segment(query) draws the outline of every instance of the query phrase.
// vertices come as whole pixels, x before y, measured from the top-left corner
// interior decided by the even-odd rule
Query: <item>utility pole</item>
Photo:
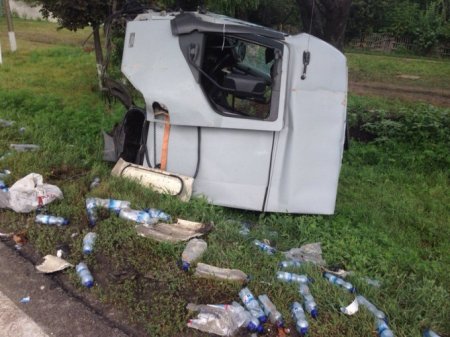
[[[17,50],[17,46],[13,24],[10,8],[9,4],[9,0],[3,0],[5,16],[6,18],[8,29],[8,33],[11,51],[14,52]]]

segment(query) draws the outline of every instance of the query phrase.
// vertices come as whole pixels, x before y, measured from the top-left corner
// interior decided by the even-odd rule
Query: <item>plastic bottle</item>
[[[205,278],[222,280],[229,281],[235,281],[243,283],[247,282],[249,278],[247,274],[246,274],[240,270],[236,269],[221,268],[206,264],[202,263],[198,263],[195,272],[194,276]]]
[[[89,187],[89,190],[93,190],[94,189],[100,185],[100,178],[98,177],[94,177],[94,178]]]
[[[300,284],[299,288],[299,292],[302,297],[303,297],[306,311],[315,319],[317,318],[318,314],[318,310],[317,305],[313,297],[310,292],[308,285],[304,284]]]
[[[291,309],[291,313],[294,320],[296,324],[296,328],[298,332],[302,335],[303,335],[307,334],[309,327],[303,308],[301,304],[295,301],[292,305]]]
[[[9,191],[8,187],[3,180],[0,180],[0,190],[4,191],[2,192],[7,192]]]
[[[380,310],[372,303],[363,296],[361,295],[359,295],[356,297],[359,304],[363,306],[370,312],[374,315],[375,318],[386,321],[386,315]]]
[[[95,225],[97,220],[96,209],[96,198],[86,198],[86,202],[85,200],[87,214],[90,227],[96,226]]]
[[[191,263],[199,259],[204,252],[206,251],[207,247],[207,243],[203,240],[194,238],[188,242],[183,252],[182,253],[181,260],[182,266],[181,266],[184,271],[188,271],[190,267]]]
[[[69,220],[62,217],[59,217],[51,215],[38,214],[35,219],[35,222],[42,224],[64,226],[69,224]]]
[[[307,283],[311,281],[312,280],[305,275],[301,275],[293,273],[279,271],[276,275],[278,280],[290,283],[293,282],[303,283]]]
[[[144,211],[148,213],[151,218],[160,220],[161,221],[167,222],[171,220],[171,216],[164,212],[158,209],[152,208],[148,208],[144,210]]]
[[[441,337],[438,334],[433,331],[428,329],[429,330],[425,330],[423,334],[423,337]]]
[[[157,223],[159,219],[151,218],[150,216],[147,212],[138,210],[134,210],[129,208],[124,208],[119,211],[119,217],[123,219],[147,225],[152,225]]]
[[[253,317],[257,318],[261,323],[265,323],[267,320],[267,316],[265,315],[263,310],[260,305],[251,292],[247,287],[245,287],[239,292],[239,296],[247,310],[251,313]]]
[[[304,264],[300,261],[296,260],[285,260],[287,261],[282,261],[279,263],[279,267],[282,268],[286,268],[293,267],[297,268],[302,266]]]
[[[385,321],[381,320],[377,320],[376,323],[376,328],[377,332],[380,337],[394,337],[394,335],[392,331],[388,326]]]
[[[270,255],[273,255],[276,251],[276,249],[267,244],[264,243],[258,240],[254,240],[254,244],[261,250],[265,252]]]
[[[323,275],[329,282],[340,286],[344,288],[350,292],[350,293],[354,293],[355,292],[355,288],[351,283],[347,282],[341,278],[338,277],[330,273],[326,272]]]
[[[255,317],[248,311],[238,303],[236,302],[232,302],[232,305],[237,308],[237,314],[241,317],[243,322],[242,324],[248,331],[252,332],[263,333],[264,331],[263,327],[260,323],[258,319]]]
[[[284,325],[283,319],[281,314],[277,309],[276,307],[271,301],[266,294],[262,294],[258,298],[263,307],[263,309],[265,314],[268,318],[271,323],[276,325],[278,327],[283,327]]]
[[[119,200],[113,199],[104,199],[94,198],[95,200],[96,207],[100,207],[109,209],[109,210],[113,211],[117,214],[119,214],[122,209],[130,208],[131,203],[128,201]]]
[[[20,152],[29,151],[33,151],[41,149],[39,145],[31,144],[10,144],[10,148],[15,150],[16,151]]]
[[[82,285],[88,288],[91,288],[94,284],[94,282],[93,277],[86,264],[82,262],[78,264],[77,264],[75,269],[81,281]]]
[[[94,245],[97,238],[97,234],[93,232],[90,232],[86,234],[83,240],[83,254],[91,254],[93,251]]]

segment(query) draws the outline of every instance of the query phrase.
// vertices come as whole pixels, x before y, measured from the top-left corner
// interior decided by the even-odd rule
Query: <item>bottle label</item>
[[[244,304],[248,304],[250,302],[254,300],[254,298],[252,294],[247,294],[243,296],[242,300]]]

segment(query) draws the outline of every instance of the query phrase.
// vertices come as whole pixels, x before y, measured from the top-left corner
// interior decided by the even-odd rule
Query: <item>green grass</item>
[[[364,295],[386,312],[395,335],[401,337],[419,337],[423,328],[430,327],[444,336],[450,336],[450,224],[449,170],[444,158],[450,146],[445,123],[450,110],[380,99],[351,96],[349,102],[350,122],[378,134],[378,140],[366,144],[353,141],[350,150],[345,153],[337,200],[336,214],[332,216],[310,216],[254,213],[209,205],[202,198],[183,203],[171,197],[156,194],[130,181],[109,177],[111,166],[101,161],[102,143],[100,129],[109,129],[122,117],[122,108],[115,105],[110,109],[96,90],[94,56],[68,44],[36,46],[34,42],[14,54],[6,53],[0,71],[0,118],[17,121],[13,127],[0,129],[0,154],[6,152],[10,143],[34,143],[43,146],[37,153],[17,153],[0,163],[0,169],[8,167],[13,175],[5,181],[10,185],[19,178],[31,172],[43,173],[45,181],[58,185],[64,191],[64,200],[50,205],[50,212],[71,218],[71,225],[66,229],[34,225],[34,214],[21,215],[10,211],[0,211],[0,231],[27,229],[31,242],[42,255],[55,253],[55,247],[63,241],[72,249],[68,260],[74,264],[82,259],[81,248],[82,237],[88,230],[84,207],[85,195],[131,200],[133,208],[158,207],[175,217],[205,222],[214,222],[215,228],[206,238],[209,246],[202,262],[225,267],[241,269],[253,277],[248,286],[257,294],[267,293],[290,323],[289,304],[299,298],[295,287],[277,282],[274,277],[281,255],[269,256],[253,248],[251,240],[268,238],[280,251],[317,241],[322,242],[324,257],[329,265],[339,265],[356,273],[350,279]],[[87,259],[97,283],[93,290],[78,289],[82,293],[93,292],[101,301],[122,310],[132,323],[144,328],[152,336],[205,336],[184,326],[189,317],[185,307],[187,303],[223,303],[236,300],[240,285],[199,279],[180,271],[177,265],[184,244],[159,243],[137,236],[131,224],[103,213],[102,220],[94,229],[99,235],[95,253]],[[317,279],[310,287],[321,311],[319,319],[311,322],[311,337],[356,336],[374,336],[373,319],[363,310],[351,318],[339,313],[339,307],[353,300],[350,295],[323,280],[318,269],[308,265],[301,271]],[[40,22],[33,24],[22,22],[24,30],[45,27],[40,34],[54,34],[55,25]],[[249,237],[239,235],[240,224],[230,219],[257,222]],[[404,129],[393,134],[385,123],[385,116],[395,119]],[[361,279],[366,276],[381,280],[382,288],[372,288]],[[90,193],[87,188],[94,175],[102,178],[100,187]],[[73,271],[67,271],[73,284],[79,284]],[[365,70],[374,78],[378,71]],[[17,130],[22,126],[27,129],[22,135]],[[403,62],[391,58],[390,63]],[[3,47],[5,36],[0,35]],[[370,59],[369,65],[379,61]],[[443,135],[434,131],[443,129]],[[81,234],[72,238],[74,232]]]

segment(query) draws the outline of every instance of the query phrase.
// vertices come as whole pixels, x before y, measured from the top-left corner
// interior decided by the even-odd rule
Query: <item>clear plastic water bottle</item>
[[[94,189],[100,185],[100,178],[98,177],[94,177],[94,178],[89,187],[89,189],[90,191]]]
[[[196,267],[194,276],[211,279],[223,280],[228,281],[236,281],[242,283],[246,283],[249,279],[248,275],[241,271],[242,270],[235,269],[221,268],[214,266],[202,263],[199,262]]]
[[[437,333],[433,331],[428,329],[427,331],[426,329],[423,333],[423,337],[440,337]]]
[[[265,252],[270,255],[273,255],[276,251],[276,249],[267,244],[264,243],[258,240],[254,240],[254,245],[258,247],[261,250]]]
[[[300,294],[303,298],[306,311],[315,319],[317,318],[318,314],[318,310],[317,305],[312,295],[308,286],[308,285],[304,284],[300,284],[299,288],[299,292]]]
[[[83,240],[83,254],[90,254],[93,252],[93,248],[96,240],[97,238],[97,234],[93,232],[90,232],[86,234]]]
[[[147,226],[153,225],[157,223],[159,219],[151,218],[147,212],[128,208],[124,208],[120,210],[119,214],[118,214],[120,218],[127,220],[132,221],[143,224]]]
[[[276,275],[278,280],[290,283],[293,282],[302,283],[306,283],[311,282],[311,279],[309,278],[305,275],[301,275],[293,273],[278,271]]]
[[[131,203],[128,201],[112,199],[100,199],[96,198],[96,206],[99,207],[106,208],[116,213],[117,214],[119,214],[122,209],[125,209],[130,208]]]
[[[232,302],[232,305],[237,308],[237,313],[242,321],[242,326],[244,326],[248,331],[252,332],[263,333],[264,331],[263,327],[260,323],[258,319],[255,317],[248,311],[238,303],[236,302]]]
[[[8,192],[9,190],[8,186],[7,186],[3,180],[0,180],[0,190],[2,190],[4,192]]]
[[[376,323],[376,328],[377,332],[380,337],[394,337],[394,335],[392,331],[388,326],[386,322],[382,320],[377,320]]]
[[[36,224],[37,223],[49,225],[64,226],[69,224],[69,220],[62,217],[55,216],[51,215],[38,214],[35,219]]]
[[[301,304],[297,302],[294,302],[291,307],[291,313],[294,320],[296,324],[296,330],[302,335],[303,335],[307,334],[309,327],[303,308]]]
[[[344,288],[350,292],[350,293],[354,293],[355,291],[355,287],[349,282],[347,282],[341,278],[334,275],[330,273],[326,272],[323,275],[329,282],[335,284]]]
[[[82,285],[88,288],[91,288],[94,284],[94,282],[93,277],[86,264],[82,262],[78,264],[77,264],[75,269],[81,281]]]
[[[247,287],[245,287],[239,292],[239,296],[247,310],[251,313],[253,317],[257,318],[261,323],[265,323],[267,321],[267,317],[264,312],[260,305],[251,292]]]
[[[86,206],[86,210],[90,227],[96,226],[95,225],[97,221],[96,206],[96,198],[86,198],[85,202]]]
[[[258,298],[263,307],[264,312],[265,314],[268,318],[271,323],[276,325],[278,327],[283,327],[284,325],[283,318],[281,314],[277,309],[276,307],[268,297],[266,294],[262,294]]]
[[[368,311],[372,313],[376,319],[382,320],[386,321],[386,317],[385,313],[378,309],[373,303],[368,300],[363,296],[362,295],[358,295],[356,298],[359,304],[360,305],[364,306]]]
[[[40,149],[40,147],[39,145],[31,144],[10,144],[10,148],[16,151],[20,152],[31,151],[35,151]]]
[[[152,219],[157,219],[161,221],[168,222],[171,220],[171,216],[164,212],[158,209],[152,208],[148,208],[143,211],[147,212]]]
[[[181,262],[181,266],[184,271],[188,271],[190,267],[191,263],[199,259],[206,250],[207,248],[207,243],[203,240],[194,238],[188,242],[183,252],[182,251]]]
[[[279,267],[284,269],[285,268],[293,267],[297,268],[302,266],[304,264],[300,261],[296,260],[285,260],[287,261],[282,261],[279,263]]]

